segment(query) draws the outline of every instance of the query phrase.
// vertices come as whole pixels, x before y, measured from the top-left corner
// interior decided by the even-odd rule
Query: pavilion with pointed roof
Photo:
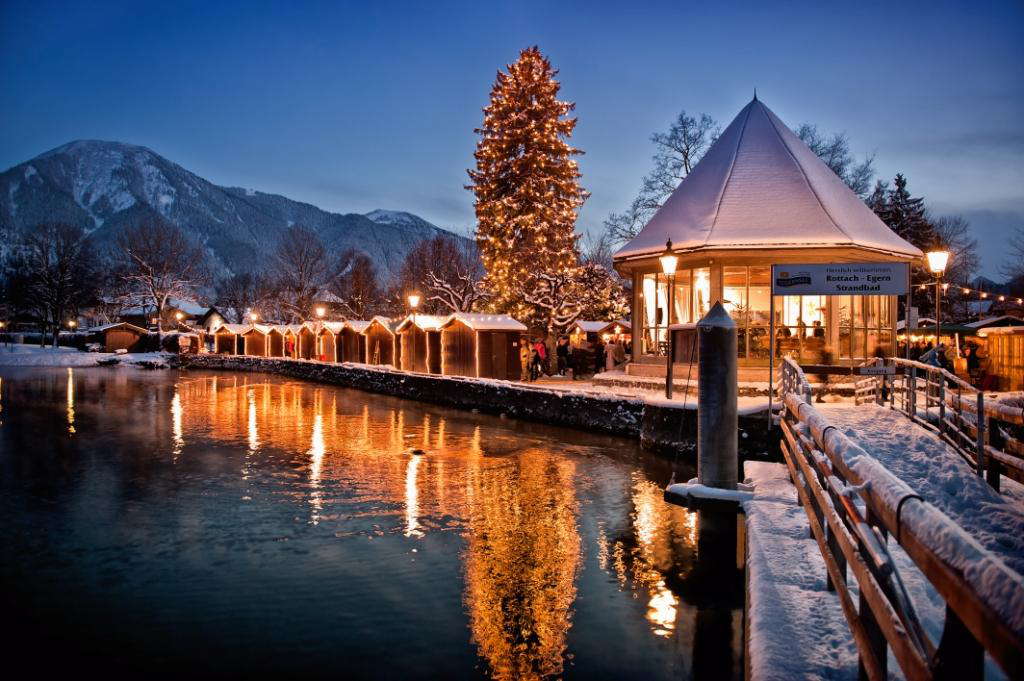
[[[739,328],[739,363],[750,367],[769,364],[770,268],[772,264],[914,261],[922,259],[922,251],[893,233],[853,191],[756,96],[735,118],[642,230],[613,256],[616,269],[633,280],[633,363],[663,364],[669,325],[697,322],[715,301],[722,300]],[[892,351],[897,301],[892,296],[780,296],[776,298],[777,353],[792,355],[803,361],[819,361],[827,351],[835,361],[853,361]],[[673,311],[668,309],[669,282],[658,261],[669,239],[678,258]]]

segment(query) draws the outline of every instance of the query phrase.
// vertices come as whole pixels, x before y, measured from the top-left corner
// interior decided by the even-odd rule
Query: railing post
[[[916,407],[917,397],[916,389],[917,375],[917,367],[910,367],[910,373],[908,391],[907,393],[909,402],[908,403],[907,415],[912,421],[916,420],[917,411]]]
[[[939,429],[942,434],[946,434],[945,407],[945,380],[942,374],[939,373],[938,399],[939,411]]]
[[[953,610],[947,604],[944,626],[940,641],[936,651],[934,663],[934,678],[938,681],[972,681],[984,678],[984,649],[967,629]]]
[[[976,472],[978,476],[982,476],[985,465],[985,439],[986,421],[984,405],[984,393],[980,391],[977,394],[977,403],[976,426],[977,437],[976,442]]]

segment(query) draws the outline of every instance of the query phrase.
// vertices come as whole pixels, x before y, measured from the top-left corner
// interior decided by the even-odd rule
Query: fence
[[[828,586],[837,593],[859,653],[861,677],[877,681],[888,678],[888,650],[908,679],[982,679],[986,651],[1011,678],[1024,678],[1024,591],[1018,574],[980,548],[958,526],[832,426],[809,404],[810,388],[799,365],[783,363],[784,408],[780,420],[782,453],[826,565]],[[891,535],[946,603],[944,630],[937,646],[924,632],[886,543]],[[856,584],[856,600],[848,580],[851,574]],[[888,375],[877,380],[888,384]]]

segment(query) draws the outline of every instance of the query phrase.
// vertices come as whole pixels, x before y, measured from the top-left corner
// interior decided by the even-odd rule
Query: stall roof
[[[263,324],[248,325],[246,332],[244,330],[243,335],[253,332],[258,332],[264,335],[268,334],[273,327],[271,325]]]
[[[243,334],[251,328],[250,325],[225,323],[220,325],[215,329],[214,333],[219,333],[223,330],[225,330],[229,333],[239,335]]]
[[[581,320],[574,323],[573,326],[578,328],[585,333],[602,333],[617,326],[627,329],[631,328],[630,323],[623,320],[609,321],[587,321]]]
[[[396,332],[399,332],[411,325],[414,324],[419,328],[426,331],[434,331],[439,330],[447,320],[449,316],[435,315],[415,314],[417,315],[410,315],[400,322],[396,328]]]
[[[99,333],[116,328],[127,328],[144,334],[148,333],[148,330],[133,324],[126,322],[115,322],[83,330],[86,334]]]
[[[370,324],[370,320],[346,320],[345,325],[357,333],[363,333]]]
[[[366,326],[361,333],[365,333],[373,323],[377,323],[387,330],[390,334],[394,335],[395,329],[393,324],[390,318],[379,315],[377,315],[367,322]]]
[[[322,323],[322,329],[326,330],[330,332],[334,335],[338,334],[344,329],[345,322],[327,321]]]
[[[1024,326],[1024,320],[1011,315],[1003,315],[990,317],[966,324],[964,325],[976,329],[980,329],[990,327],[1003,327]]]
[[[479,331],[511,331],[524,332],[528,330],[525,325],[507,315],[457,312],[452,314],[443,322],[442,326],[446,326],[457,319],[470,328]]]
[[[666,239],[671,238],[675,251],[687,251],[708,249],[853,247],[905,258],[922,258],[922,251],[893,233],[863,201],[761,101],[755,97],[737,116],[636,237],[614,255],[616,261],[656,254],[665,248]]]

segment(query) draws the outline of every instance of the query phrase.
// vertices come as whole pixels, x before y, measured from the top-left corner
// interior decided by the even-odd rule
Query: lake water
[[[3,639],[5,670],[24,665],[39,678],[56,671],[153,677],[179,674],[241,676],[299,675],[355,679],[572,678],[599,679],[740,678],[743,588],[735,564],[698,555],[698,516],[661,500],[673,463],[642,452],[633,441],[481,415],[271,376],[127,369],[1,369],[0,374],[0,510],[5,528],[0,554],[6,620],[15,626]]]

